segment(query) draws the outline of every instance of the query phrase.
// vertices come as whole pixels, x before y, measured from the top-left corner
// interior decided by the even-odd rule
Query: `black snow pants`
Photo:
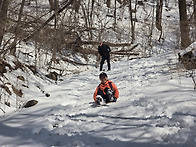
[[[105,88],[104,91],[106,93],[106,95],[104,95],[103,91],[102,91],[99,89],[97,94],[102,96],[102,97],[106,103],[108,103],[112,101],[113,101],[113,90],[109,89],[110,88]]]
[[[110,60],[110,56],[102,56],[102,58],[100,64],[100,71],[102,71],[104,62],[105,62],[105,59],[107,61],[108,69],[109,70],[111,70]]]

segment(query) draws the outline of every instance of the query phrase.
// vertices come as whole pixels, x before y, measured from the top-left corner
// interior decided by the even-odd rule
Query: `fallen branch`
[[[130,43],[114,43],[106,42],[102,42],[110,46],[111,47],[116,47],[129,46],[132,44]],[[101,41],[81,41],[81,45],[89,45],[87,44],[97,45],[98,46],[100,42]],[[138,45],[138,44],[137,43],[137,45]]]
[[[129,52],[136,48],[139,44],[137,44],[135,45],[129,49],[128,50],[124,50],[114,51],[114,53],[125,52]]]
[[[80,63],[75,61],[73,61],[71,60],[66,58],[62,58],[62,60],[73,64],[85,66],[89,64]]]
[[[139,54],[140,53],[136,53],[130,52],[132,53],[126,52],[111,52],[111,54],[120,55],[130,55],[128,56],[133,55],[138,56]]]
[[[4,113],[6,112],[0,107],[0,108],[3,112]]]

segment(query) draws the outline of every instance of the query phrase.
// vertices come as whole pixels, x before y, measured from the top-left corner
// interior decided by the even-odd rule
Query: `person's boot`
[[[101,95],[97,95],[96,99],[96,103],[99,105],[101,105],[105,103],[105,102]]]

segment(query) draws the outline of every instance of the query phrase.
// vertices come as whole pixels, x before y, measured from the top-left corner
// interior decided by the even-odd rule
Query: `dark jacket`
[[[99,54],[103,57],[109,57],[109,52],[111,52],[111,50],[109,46],[105,44],[102,44],[102,46],[98,46],[98,50]]]

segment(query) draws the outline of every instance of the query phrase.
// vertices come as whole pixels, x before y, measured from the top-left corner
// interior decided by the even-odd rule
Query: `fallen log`
[[[69,59],[64,57],[62,57],[62,60],[67,62],[70,63],[77,65],[80,65],[85,66],[89,64],[80,63]]]
[[[110,46],[111,47],[120,47],[129,46],[132,44],[130,43],[114,43],[106,42],[102,42]],[[101,41],[81,41],[81,45],[90,45],[88,44],[93,45],[97,45],[98,46]]]
[[[135,53],[131,52],[132,53],[126,52],[111,52],[111,54],[118,55],[130,55],[128,56],[132,55],[137,56],[139,55],[139,53]]]

